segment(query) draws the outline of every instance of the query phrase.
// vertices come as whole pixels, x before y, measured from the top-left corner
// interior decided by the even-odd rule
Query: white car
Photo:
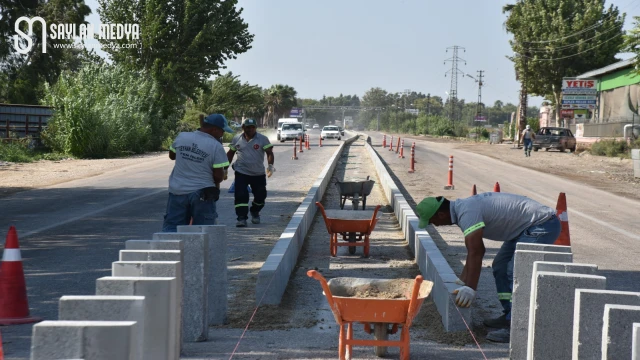
[[[318,124],[314,124],[312,128],[315,129],[319,129],[319,125]]]
[[[324,126],[321,132],[321,139],[323,140],[327,138],[334,138],[340,140],[341,138],[340,131],[338,127],[336,126]]]
[[[304,133],[303,125],[300,123],[283,123],[280,128],[279,141],[284,142],[287,140],[304,139],[303,135]]]

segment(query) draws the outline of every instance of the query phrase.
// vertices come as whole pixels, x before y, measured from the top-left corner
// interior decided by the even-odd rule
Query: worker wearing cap
[[[530,125],[526,125],[526,127],[523,131],[520,138],[523,140],[525,156],[530,158],[531,154],[531,150],[533,141],[535,138],[535,134],[533,130],[531,129]]]
[[[238,156],[236,161],[232,166],[235,172],[235,209],[237,217],[236,227],[246,227],[249,212],[251,215],[251,223],[260,224],[260,212],[264,206],[267,195],[266,184],[266,177],[269,177],[275,172],[273,146],[267,137],[257,132],[257,122],[253,119],[245,119],[242,125],[243,132],[235,136],[230,143],[227,155],[228,162],[231,163],[235,154]],[[250,185],[254,197],[250,208],[249,206],[249,193],[246,185]],[[268,165],[266,175],[264,164],[265,153]]]
[[[509,342],[511,313],[511,299],[513,284],[513,260],[517,242],[530,243],[553,244],[560,234],[561,225],[554,209],[541,204],[524,196],[506,193],[488,192],[466,198],[450,201],[443,197],[428,197],[421,201],[416,208],[420,220],[419,227],[424,228],[430,224],[437,226],[446,225],[456,225],[463,231],[467,253],[467,259],[459,279],[456,283],[462,286],[454,291],[456,306],[469,307],[475,298],[485,250],[483,238],[504,242],[495,257],[492,265],[498,297],[504,309],[503,315],[496,319],[488,319],[483,323],[489,327],[503,329],[488,334],[487,339],[498,342]]]
[[[224,168],[230,166],[220,140],[225,132],[233,133],[224,116],[219,114],[212,114],[206,117],[200,116],[200,129],[192,132],[181,132],[170,147],[169,156],[171,160],[175,160],[174,167],[169,179],[169,195],[163,227],[163,232],[176,232],[178,225],[188,225],[192,219],[192,225],[215,225],[217,216],[216,203],[219,197],[219,186],[224,176]]]

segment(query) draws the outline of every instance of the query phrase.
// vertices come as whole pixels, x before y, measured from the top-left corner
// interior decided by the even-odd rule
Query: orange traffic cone
[[[493,192],[500,192],[500,186],[499,182],[496,182],[493,189]]]
[[[473,185],[471,194],[472,196],[477,195],[477,191],[476,186],[474,183]]]
[[[2,343],[2,336],[0,331],[0,360],[4,360],[4,353]]]
[[[556,207],[558,219],[561,221],[561,232],[558,238],[554,244],[558,245],[571,246],[570,237],[567,208],[566,195],[562,191],[559,195],[557,205]]]
[[[7,235],[3,255],[2,262],[0,266],[0,325],[26,324],[41,321],[42,319],[30,316],[27,295],[26,286],[17,234],[15,227],[11,226]]]

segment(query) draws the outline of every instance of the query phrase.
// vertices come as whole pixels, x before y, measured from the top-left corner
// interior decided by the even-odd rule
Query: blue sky
[[[485,85],[483,89],[483,102],[491,104],[496,100],[517,103],[519,87],[511,62],[505,57],[511,53],[508,35],[503,28],[504,16],[500,8],[510,0],[452,0],[448,1],[418,0],[239,0],[239,6],[244,8],[243,16],[255,38],[250,50],[227,63],[227,68],[244,81],[266,87],[279,83],[291,85],[298,91],[299,98],[320,98],[324,95],[355,94],[361,97],[371,87],[380,87],[391,92],[401,92],[407,89],[445,97],[452,79],[444,74],[452,65],[443,61],[452,55],[444,51],[456,44],[467,49],[458,55],[467,61],[459,66],[462,71],[475,76],[478,70],[485,70]],[[613,4],[628,14],[625,29],[632,28],[632,15],[640,15],[640,0],[609,0],[607,4]],[[458,79],[458,97],[471,101],[477,101],[477,86],[473,79],[467,77]],[[98,24],[97,0],[85,0],[94,12],[87,20],[91,23]],[[531,104],[539,105],[542,98],[531,98]]]

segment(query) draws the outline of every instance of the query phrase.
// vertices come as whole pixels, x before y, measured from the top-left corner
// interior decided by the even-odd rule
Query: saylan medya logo
[[[46,21],[40,17],[29,18],[24,16],[17,19],[14,28],[17,35],[14,35],[14,47],[17,52],[21,54],[26,54],[30,52],[33,46],[33,24],[38,21],[42,26],[42,52],[46,54],[46,46],[47,38],[54,40],[58,39],[62,40],[85,39],[94,39],[94,32],[95,28],[93,24],[80,24],[79,26],[75,24],[51,24],[47,33]],[[138,24],[100,24],[99,28],[98,38],[110,40],[123,39],[139,39],[140,33]],[[28,33],[24,33],[20,28],[21,22],[26,22],[28,26]],[[26,47],[22,48],[20,45],[20,37],[26,41]]]

